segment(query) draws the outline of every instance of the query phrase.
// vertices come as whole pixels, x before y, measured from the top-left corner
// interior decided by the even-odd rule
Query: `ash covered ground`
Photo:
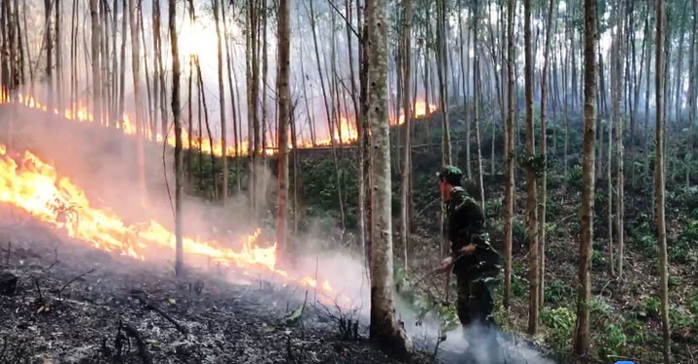
[[[394,362],[364,339],[366,328],[362,323],[357,329],[359,337],[355,338],[352,326],[347,334],[340,329],[339,318],[343,316],[335,308],[312,304],[312,290],[300,319],[295,319],[294,312],[304,304],[304,293],[295,287],[282,287],[266,281],[248,285],[234,285],[212,276],[191,272],[184,279],[177,279],[171,271],[129,259],[117,257],[65,238],[18,212],[11,213],[4,205],[0,210],[2,237],[2,271],[4,294],[0,295],[0,363],[340,363],[390,363]],[[415,358],[418,362],[434,362],[425,355],[418,354]],[[13,276],[17,278],[16,287],[12,287]]]
[[[313,291],[308,291],[307,302],[302,288],[280,285],[262,279],[251,284],[237,285],[214,274],[189,272],[185,278],[176,278],[171,270],[164,267],[111,255],[69,238],[20,212],[1,206],[0,211],[1,230],[0,309],[0,363],[300,363],[398,363],[367,342],[367,320],[347,322],[352,316],[335,308],[313,303]],[[415,328],[409,311],[400,314],[418,350],[412,361],[422,363],[552,363],[526,342],[499,333],[457,330],[447,333],[435,358],[436,330],[427,323],[420,329]],[[468,346],[477,347],[471,354],[463,355]]]

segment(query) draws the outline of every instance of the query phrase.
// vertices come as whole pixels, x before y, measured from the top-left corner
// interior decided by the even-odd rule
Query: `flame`
[[[332,138],[328,137],[316,139],[314,145],[311,140],[298,138],[297,143],[300,148],[310,148],[316,146],[324,147],[332,145],[333,141],[337,145],[355,143],[358,139],[358,133],[355,120],[341,115],[337,124],[333,128]],[[182,143],[185,149],[190,145],[195,149],[200,149],[205,154],[223,155],[223,149],[220,140],[214,140],[212,144],[207,137],[202,136],[200,146],[198,135],[189,135],[186,130],[182,130]],[[94,115],[88,111],[86,104],[79,103],[63,110],[54,107],[53,113],[62,116],[67,120],[86,123],[94,123]],[[48,112],[49,108],[30,95],[18,94],[13,101],[27,107],[42,110]],[[116,125],[124,134],[137,137],[139,133],[129,114],[124,113],[121,118],[121,122]],[[237,148],[233,145],[227,145],[225,154],[232,157],[249,155],[249,140],[243,140]],[[414,117],[416,118],[424,116],[436,110],[436,106],[422,101],[415,101],[414,106]],[[273,141],[271,146],[267,145],[262,148],[265,155],[273,155],[277,153],[277,142]],[[162,143],[165,139],[159,132],[153,136],[153,132],[148,130],[145,136],[149,139]],[[398,118],[390,121],[390,125],[402,125],[404,121],[404,114],[401,110]],[[166,137],[167,144],[173,147],[175,146],[175,138],[174,133],[169,133]],[[11,101],[9,95],[0,90],[0,103],[7,103]],[[289,151],[292,147],[290,135],[288,141]],[[271,136],[267,140],[272,140]]]
[[[145,224],[127,224],[113,212],[91,206],[84,190],[72,183],[68,178],[59,176],[54,167],[46,163],[30,152],[14,153],[8,151],[5,145],[0,144],[0,202],[10,204],[22,209],[39,220],[57,228],[64,229],[70,237],[90,244],[96,248],[115,254],[143,261],[147,261],[163,254],[163,249],[173,252],[175,248],[175,234],[154,219]],[[297,277],[278,267],[277,244],[259,244],[261,229],[257,229],[253,234],[244,237],[236,250],[221,242],[213,240],[203,240],[183,236],[183,247],[185,256],[202,256],[224,267],[235,267],[245,269],[244,274],[248,274],[247,269],[270,273],[287,282],[299,284],[325,294],[324,301],[339,300],[348,302],[349,298],[338,294],[327,279],[319,287],[316,280],[310,277]]]

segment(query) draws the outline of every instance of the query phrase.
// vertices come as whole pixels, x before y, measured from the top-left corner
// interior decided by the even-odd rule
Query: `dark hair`
[[[440,172],[437,173],[438,178],[443,180],[453,186],[462,186],[462,181],[463,175],[461,170],[456,167],[451,165],[447,165],[442,168]]]

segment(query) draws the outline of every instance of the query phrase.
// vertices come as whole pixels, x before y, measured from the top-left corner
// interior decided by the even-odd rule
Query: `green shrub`
[[[576,315],[569,307],[560,307],[554,309],[542,308],[540,315],[541,321],[548,329],[545,336],[546,343],[556,352],[565,352],[570,344],[576,320]]]

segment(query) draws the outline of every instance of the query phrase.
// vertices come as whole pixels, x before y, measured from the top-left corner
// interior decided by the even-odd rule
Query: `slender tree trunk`
[[[655,71],[656,123],[656,135],[655,142],[656,146],[655,179],[656,211],[659,258],[660,289],[664,363],[669,364],[671,360],[668,284],[668,265],[665,214],[665,182],[664,159],[664,121],[662,112],[664,104],[664,60],[666,43],[664,35],[665,17],[665,5],[664,0],[656,0],[656,22]]]
[[[481,92],[478,90],[482,88],[480,77],[480,67],[479,60],[480,56],[479,43],[479,21],[480,19],[479,0],[475,0],[474,8],[473,41],[474,56],[473,65],[473,117],[475,128],[476,139],[478,175],[478,181],[477,185],[479,190],[480,204],[483,211],[485,211],[485,195],[484,190],[482,160],[480,131],[479,128],[479,111],[481,96]]]
[[[241,157],[240,144],[238,136],[239,131],[238,128],[238,124],[240,116],[236,109],[236,98],[233,86],[233,79],[234,69],[231,60],[231,52],[228,39],[230,35],[229,34],[225,10],[227,5],[223,2],[221,8],[221,13],[224,31],[224,40],[226,55],[226,65],[228,77],[228,86],[231,99],[231,105],[233,120],[233,139],[235,162],[235,171],[237,192],[241,194],[242,188],[241,184],[240,161]],[[225,182],[224,185],[228,186]]]
[[[118,110],[118,119],[119,127],[123,127],[125,106],[125,82],[126,60],[125,62],[126,52],[127,26],[127,20],[130,19],[130,10],[128,10],[127,0],[122,0],[122,31],[121,40],[120,59],[119,63],[120,67],[119,77]],[[136,32],[136,37],[138,36]]]
[[[229,174],[228,167],[227,138],[225,92],[224,88],[223,69],[223,48],[222,44],[224,36],[221,33],[218,7],[226,5],[220,5],[218,0],[213,0],[213,9],[217,38],[217,49],[218,79],[219,107],[221,130],[222,172],[222,186],[221,190],[223,206],[226,207],[228,203],[228,178]]]
[[[506,172],[505,195],[505,263],[503,305],[508,310],[510,306],[512,266],[513,224],[515,197],[515,182],[514,178],[516,158],[514,121],[515,115],[514,111],[515,107],[514,66],[515,61],[514,44],[514,15],[516,4],[516,0],[508,0],[507,11],[507,81],[508,97],[507,124],[505,130]]]
[[[145,207],[147,203],[147,193],[145,181],[145,165],[143,145],[143,140],[146,136],[145,129],[145,119],[142,114],[143,106],[140,85],[140,46],[138,34],[140,25],[136,15],[136,0],[129,0],[128,6],[129,12],[128,18],[130,27],[131,43],[133,88],[135,103],[134,123],[139,136],[137,139],[137,159],[138,177],[141,200],[141,206]]]
[[[615,124],[616,169],[616,199],[615,223],[618,258],[618,278],[621,282],[623,278],[624,244],[624,185],[625,181],[624,170],[624,156],[623,135],[624,127],[621,114],[622,80],[619,76],[624,74],[622,45],[623,41],[623,35],[622,31],[623,27],[618,27],[619,31],[617,35],[617,46],[612,74],[616,75],[616,83],[614,87],[613,104],[613,109]],[[619,16],[618,19],[621,20],[620,11],[618,11]],[[620,0],[617,4],[620,5]]]
[[[182,172],[182,135],[180,115],[180,73],[179,54],[177,38],[176,13],[176,0],[169,0],[169,25],[170,41],[172,57],[172,71],[173,75],[172,80],[172,100],[171,104],[173,115],[175,130],[175,223],[176,254],[175,273],[180,277],[183,273],[183,247],[182,232],[183,228],[182,223],[182,183],[183,179]]]
[[[526,213],[527,217],[529,244],[529,306],[528,333],[536,336],[538,329],[539,298],[538,291],[538,276],[539,272],[538,263],[538,242],[537,219],[536,172],[531,160],[535,157],[534,145],[533,104],[533,67],[531,51],[531,0],[524,0],[525,74],[526,114],[526,151],[527,157],[526,172],[527,200]]]
[[[277,27],[278,50],[277,51],[278,59],[277,64],[277,77],[278,121],[278,146],[279,150],[278,159],[278,170],[277,174],[278,182],[277,238],[277,242],[283,249],[287,249],[287,224],[288,176],[289,172],[288,163],[288,126],[290,118],[290,90],[289,86],[290,72],[290,38],[291,34],[290,21],[290,7],[289,0],[279,0]]]
[[[541,152],[544,163],[540,181],[541,186],[539,212],[539,235],[538,248],[539,268],[538,279],[539,277],[538,295],[539,293],[538,302],[540,306],[544,306],[545,264],[546,215],[547,195],[547,126],[546,121],[547,112],[546,108],[547,102],[548,85],[547,83],[549,60],[549,56],[551,45],[551,34],[553,30],[553,24],[554,0],[550,0],[548,9],[546,30],[545,47],[543,56],[544,60],[543,70],[541,76]]]
[[[439,101],[442,114],[442,165],[452,164],[451,152],[450,133],[448,105],[448,98],[446,74],[447,72],[447,59],[446,38],[445,31],[446,27],[445,23],[447,6],[446,0],[436,0],[437,12],[437,27],[436,32],[437,40],[437,69],[439,81]]]
[[[591,267],[593,232],[593,215],[595,180],[594,171],[595,161],[596,105],[596,90],[598,79],[597,74],[598,68],[596,54],[598,41],[597,34],[597,0],[584,0],[584,125],[582,175],[583,180],[580,231],[580,245],[578,267],[578,277],[579,281],[577,301],[577,318],[574,342],[574,352],[578,357],[587,358],[589,354],[590,335],[589,308],[591,296]]]
[[[412,112],[410,102],[410,92],[411,62],[412,57],[411,50],[412,0],[402,0],[403,13],[402,26],[402,47],[403,51],[402,64],[403,92],[403,97],[402,101],[403,105],[404,124],[403,129],[404,136],[402,173],[401,190],[400,233],[403,252],[403,261],[405,269],[408,269],[408,243],[410,239],[410,215],[409,217],[411,169],[412,171],[411,156]]]
[[[98,0],[90,0],[91,26],[92,26],[91,41],[92,71],[93,110],[95,122],[101,125],[102,121],[101,115],[102,116],[101,86],[100,53],[100,38],[101,30]]]
[[[371,208],[373,212],[371,229],[372,233],[371,315],[370,337],[396,356],[406,358],[412,350],[412,344],[405,332],[396,321],[393,297],[393,270],[391,194],[390,149],[388,105],[386,98],[387,78],[387,20],[385,16],[385,0],[367,0],[365,5],[366,21],[369,38],[369,77],[371,85],[368,91],[369,115],[371,126],[373,193]]]

